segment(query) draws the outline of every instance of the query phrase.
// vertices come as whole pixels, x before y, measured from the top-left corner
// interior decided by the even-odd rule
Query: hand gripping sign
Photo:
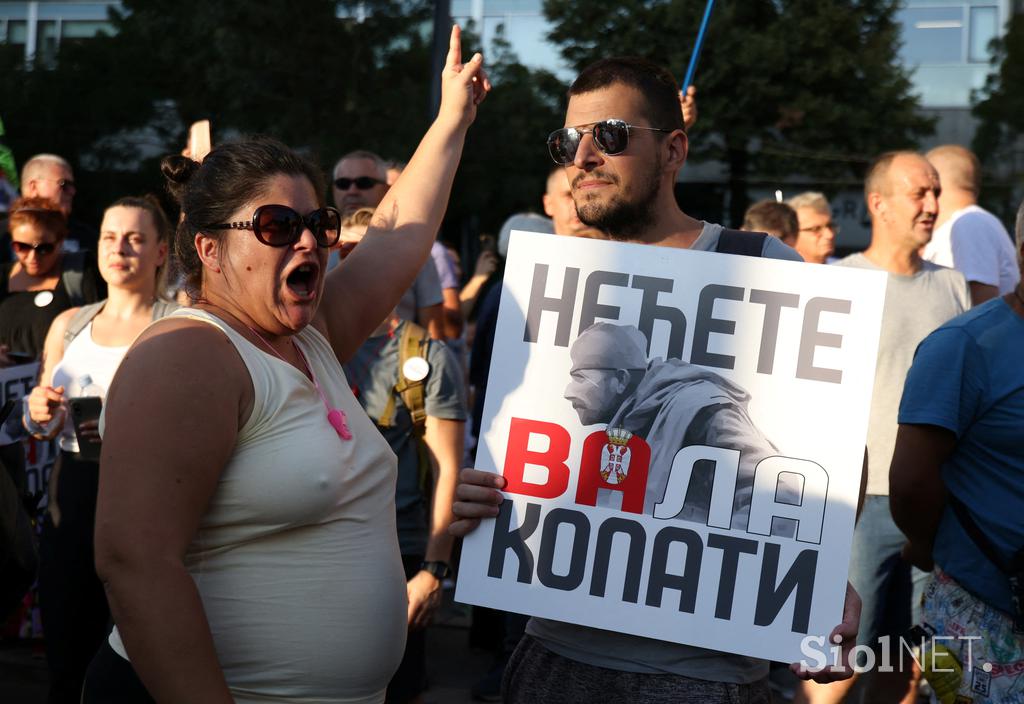
[[[801,640],[808,635],[827,635],[841,619],[885,287],[884,273],[642,245],[515,233],[506,270],[476,467],[504,474],[508,484],[498,517],[484,522],[464,543],[456,598],[460,601],[619,632],[775,660],[799,661]]]

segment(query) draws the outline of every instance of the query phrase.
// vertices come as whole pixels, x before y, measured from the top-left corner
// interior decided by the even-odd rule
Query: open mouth
[[[300,298],[310,298],[315,295],[319,268],[316,264],[306,263],[298,266],[289,273],[286,279],[286,283],[290,291]]]

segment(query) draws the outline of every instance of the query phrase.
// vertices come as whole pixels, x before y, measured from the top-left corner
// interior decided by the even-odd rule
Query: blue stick
[[[709,20],[714,4],[714,0],[708,0],[693,51],[682,87],[682,91],[684,95],[691,84],[702,47]]]

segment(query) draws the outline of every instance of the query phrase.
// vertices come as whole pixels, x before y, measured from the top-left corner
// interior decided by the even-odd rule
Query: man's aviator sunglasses
[[[573,163],[582,138],[587,134],[592,134],[594,142],[600,151],[606,155],[613,156],[623,153],[628,146],[630,130],[636,129],[668,133],[674,130],[634,125],[618,119],[610,119],[598,122],[588,129],[569,127],[556,130],[549,135],[547,142],[550,155],[557,164],[566,165]]]
[[[267,246],[280,247],[292,245],[299,240],[305,227],[312,232],[319,247],[330,247],[337,243],[340,237],[340,213],[335,208],[325,207],[314,211],[304,217],[288,206],[273,204],[259,206],[255,211],[251,221],[213,225],[208,229],[235,229],[252,230],[259,241]]]

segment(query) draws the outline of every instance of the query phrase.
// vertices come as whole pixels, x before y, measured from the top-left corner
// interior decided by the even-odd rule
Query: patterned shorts
[[[939,635],[956,638],[941,641],[959,660],[963,669],[963,678],[956,700],[957,704],[1024,704],[1024,637],[1013,632],[1012,619],[1009,615],[988,605],[965,590],[937,567],[924,593],[923,618]]]

